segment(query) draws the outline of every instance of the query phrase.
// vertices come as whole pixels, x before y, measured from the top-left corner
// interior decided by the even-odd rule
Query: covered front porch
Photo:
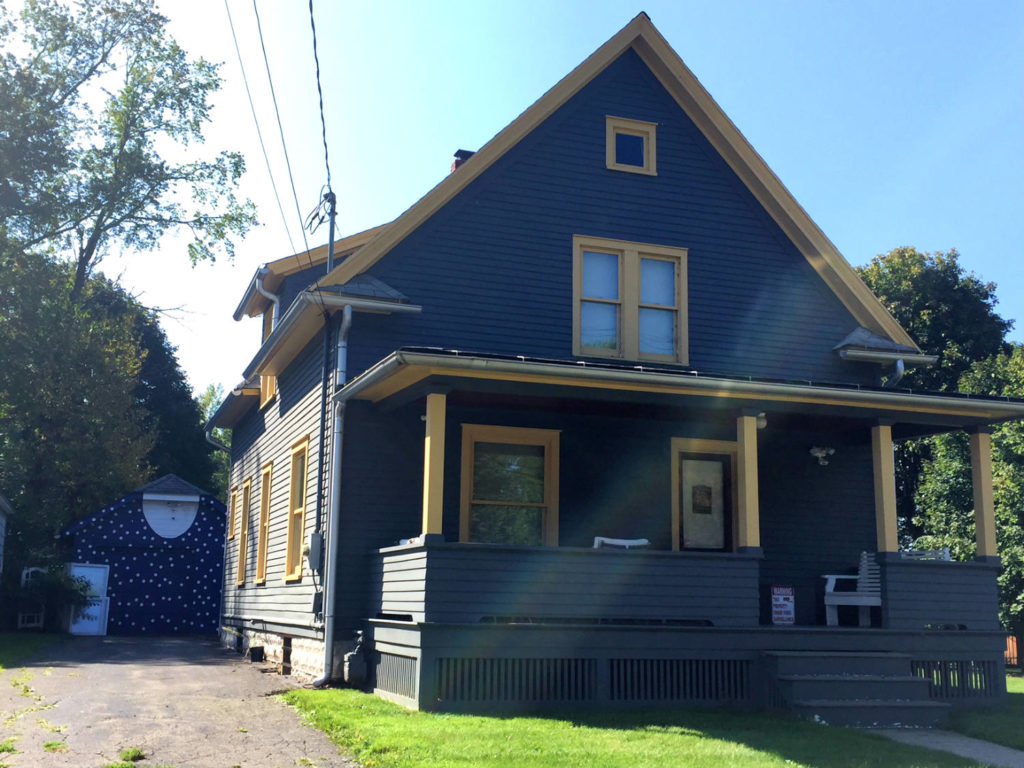
[[[347,404],[346,441],[362,433],[393,434],[388,486],[364,513],[386,521],[407,543],[380,548],[370,557],[365,612],[376,645],[378,690],[417,706],[432,706],[442,699],[435,680],[506,674],[578,675],[577,662],[623,670],[640,675],[711,675],[719,692],[733,690],[728,680],[751,663],[750,689],[736,700],[767,703],[767,652],[914,652],[915,675],[933,668],[953,670],[937,690],[956,689],[978,669],[988,670],[972,689],[1000,695],[1001,646],[987,423],[1006,417],[999,403],[807,384],[710,379],[686,374],[411,352],[397,354],[341,390]],[[979,557],[970,564],[903,559],[898,548],[892,441],[953,428],[972,432]],[[840,616],[842,627],[824,627],[823,574],[852,571],[862,551],[872,552],[881,567],[881,606],[872,610],[871,628],[856,628],[856,615]],[[796,605],[794,626],[772,628],[771,587],[792,587]],[[647,548],[624,551],[593,549],[594,537],[648,540]],[[485,659],[506,659],[498,668]]]

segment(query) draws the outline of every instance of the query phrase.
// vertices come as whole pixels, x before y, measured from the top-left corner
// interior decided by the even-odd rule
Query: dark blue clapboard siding
[[[703,371],[814,380],[867,382],[874,372],[839,362],[831,348],[858,325],[635,54],[629,51],[369,270],[425,308],[421,317],[360,317],[353,328],[350,360],[356,373],[400,346],[421,345],[558,358],[571,358],[571,235],[580,234],[689,248],[689,337],[692,366]],[[609,114],[657,122],[658,177],[651,177],[605,169],[605,115]]]
[[[922,629],[957,628],[980,631],[998,631],[1000,626],[998,617],[999,593],[997,581],[999,565],[976,562],[956,562],[892,560],[883,562],[883,597],[882,610],[884,626],[891,629]]]
[[[771,583],[795,587],[797,620],[801,624],[816,624],[823,609],[824,574],[855,572],[861,551],[876,551],[876,541],[872,460],[867,428],[859,441],[838,442],[835,434],[790,431],[773,435],[770,427],[759,443],[759,486],[761,521],[761,541],[764,552],[761,574],[764,585],[761,598],[766,601]],[[808,450],[815,445],[832,446],[836,451],[826,466],[820,466]]]
[[[758,559],[736,554],[707,553],[627,552],[561,547],[523,548],[482,545],[439,544],[396,548],[374,558],[374,614],[408,615],[415,621],[473,623],[484,621],[536,620],[685,622],[721,627],[757,626],[758,620]]]
[[[336,562],[337,630],[342,632],[360,627],[361,621],[367,617],[372,558],[378,548],[396,544],[399,539],[418,536],[422,528],[423,423],[420,419],[422,408],[408,408],[386,414],[362,401],[350,401],[346,407],[344,426],[344,446],[341,497],[339,556]]]
[[[226,545],[222,607],[226,626],[242,626],[246,621],[256,620],[283,627],[296,636],[315,636],[318,631],[311,612],[314,593],[319,589],[304,560],[302,580],[291,582],[283,581],[286,558],[292,446],[299,440],[309,437],[306,471],[307,510],[304,522],[304,543],[316,527],[316,494],[321,396],[320,386],[323,358],[322,335],[313,338],[287,369],[278,376],[278,394],[267,406],[253,408],[233,431],[230,485],[238,490],[240,507],[242,485],[246,479],[252,480],[249,531],[244,586],[236,586],[239,538],[237,520],[234,537]],[[257,555],[257,536],[260,511],[262,468],[272,462],[266,582],[260,586],[254,583]]]

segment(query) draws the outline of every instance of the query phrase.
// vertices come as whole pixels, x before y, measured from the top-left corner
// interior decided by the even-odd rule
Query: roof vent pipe
[[[256,275],[255,290],[263,296],[272,302],[273,307],[272,322],[272,329],[277,326],[280,315],[280,297],[264,288],[263,283],[264,279],[271,271],[264,265],[259,268]]]

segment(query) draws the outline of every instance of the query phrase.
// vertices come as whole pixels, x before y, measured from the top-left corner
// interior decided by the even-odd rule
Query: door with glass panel
[[[463,424],[460,539],[464,541],[519,546],[558,545],[558,431],[551,430]]]
[[[732,487],[731,455],[687,452],[681,452],[678,457],[678,476],[676,484],[680,520],[678,549],[724,550],[729,547],[732,512]]]

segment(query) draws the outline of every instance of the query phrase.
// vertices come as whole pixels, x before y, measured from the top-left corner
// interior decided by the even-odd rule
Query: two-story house
[[[536,706],[719,703],[786,706],[836,722],[934,722],[949,704],[991,700],[1004,694],[988,426],[1024,415],[1021,401],[910,392],[897,384],[903,367],[931,364],[807,215],[642,13],[475,153],[460,152],[452,173],[392,223],[335,242],[332,265],[325,248],[269,262],[256,273],[235,314],[263,318],[263,343],[213,423],[234,429],[223,623],[226,641],[260,646],[294,672],[335,679],[358,630],[373,690],[410,706],[447,709]],[[971,432],[979,558],[967,563],[902,558],[897,542],[893,441],[954,430]],[[856,574],[862,551],[870,554],[832,617],[826,574]]]

